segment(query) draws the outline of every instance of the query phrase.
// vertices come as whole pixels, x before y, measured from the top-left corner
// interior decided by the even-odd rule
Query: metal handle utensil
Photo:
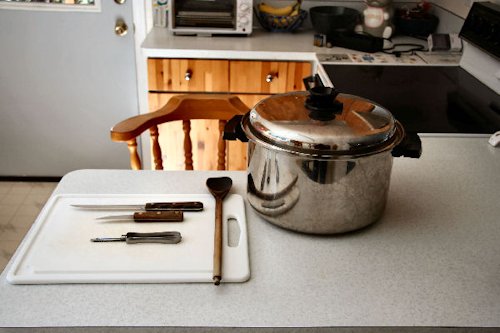
[[[156,232],[146,233],[130,232],[120,237],[100,237],[91,239],[92,242],[120,242],[124,241],[128,244],[145,243],[152,243],[175,244],[181,241],[182,237],[180,233],[176,231],[167,231],[165,232]]]
[[[94,210],[130,210],[161,211],[170,211],[174,210],[189,211],[203,211],[203,203],[196,201],[194,202],[154,202],[142,204],[109,204],[111,205],[103,204],[72,204],[71,206],[76,208]]]

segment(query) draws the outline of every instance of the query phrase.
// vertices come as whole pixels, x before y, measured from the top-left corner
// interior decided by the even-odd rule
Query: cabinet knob
[[[187,70],[185,74],[185,79],[186,81],[190,81],[192,76],[192,72],[189,70]]]
[[[267,75],[265,79],[265,80],[267,83],[271,83],[273,80],[273,79],[277,77],[277,74],[275,73],[271,73]]]

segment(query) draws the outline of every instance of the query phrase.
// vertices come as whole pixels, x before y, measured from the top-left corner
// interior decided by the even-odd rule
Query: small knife
[[[132,215],[117,215],[105,216],[97,218],[99,220],[124,221],[145,222],[183,222],[183,211],[146,211],[144,212],[136,212]]]
[[[171,244],[175,244],[180,242],[182,238],[180,233],[176,231],[168,231],[164,232],[158,232],[146,233],[130,232],[120,237],[113,238],[109,237],[104,237],[94,238],[90,240],[93,242],[120,242],[124,241],[128,244],[145,243],[156,243]]]
[[[203,210],[203,202],[156,202],[154,203],[147,203],[143,205],[142,204],[122,205],[117,204],[109,205],[98,205],[76,204],[70,205],[76,208],[88,209],[99,210],[133,210],[137,211],[141,210],[148,211],[170,211],[174,210],[191,211],[199,211]]]

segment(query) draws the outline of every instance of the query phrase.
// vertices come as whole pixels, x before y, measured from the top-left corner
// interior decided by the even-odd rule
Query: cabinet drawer
[[[230,61],[229,80],[230,84],[229,91],[233,93],[246,93],[269,94],[282,93],[291,91],[304,90],[302,78],[312,75],[312,64],[308,62],[294,62],[252,61]]]
[[[148,59],[148,82],[150,91],[188,92],[227,92],[229,89],[229,62],[225,60],[180,59]]]

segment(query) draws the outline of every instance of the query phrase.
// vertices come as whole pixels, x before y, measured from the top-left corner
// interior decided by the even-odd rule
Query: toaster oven
[[[169,28],[175,35],[203,35],[232,34],[249,35],[252,31],[252,0],[171,0],[169,14]]]

